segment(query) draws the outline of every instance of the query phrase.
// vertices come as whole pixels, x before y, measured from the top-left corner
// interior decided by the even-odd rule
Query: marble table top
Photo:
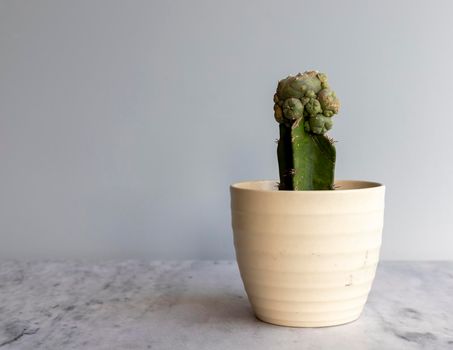
[[[231,261],[152,262],[132,260],[102,262],[48,261],[26,262],[6,261],[0,262],[0,349],[160,349],[217,349],[280,349],[362,349],[453,349],[453,262],[383,262],[379,266],[373,289],[361,318],[357,321],[343,326],[307,329],[290,328],[275,326],[258,321],[253,316],[244,291],[236,263]]]

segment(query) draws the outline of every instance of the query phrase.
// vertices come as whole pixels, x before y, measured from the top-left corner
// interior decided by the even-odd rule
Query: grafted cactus
[[[339,111],[339,101],[334,93],[329,87],[326,75],[315,71],[308,71],[279,81],[276,93],[274,97],[274,115],[280,129],[280,137],[277,150],[278,155],[280,179],[279,190],[326,190],[333,189],[334,181],[334,172],[336,153],[333,141],[324,135],[333,125],[332,117]]]

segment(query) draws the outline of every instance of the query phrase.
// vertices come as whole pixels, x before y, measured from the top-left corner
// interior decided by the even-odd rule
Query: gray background
[[[95,258],[140,257],[177,259],[184,258],[232,258],[234,254],[231,235],[228,184],[239,180],[277,178],[276,144],[277,126],[273,119],[272,96],[278,79],[305,69],[317,69],[327,73],[343,104],[331,136],[338,140],[337,178],[377,180],[387,185],[386,221],[382,257],[386,259],[453,259],[452,125],[453,79],[453,1],[442,1],[176,1],[0,1],[0,257],[84,257]]]

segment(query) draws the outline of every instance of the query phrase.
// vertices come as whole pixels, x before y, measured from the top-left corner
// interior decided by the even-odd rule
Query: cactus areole
[[[275,120],[279,123],[280,135],[277,150],[280,180],[279,190],[334,190],[334,176],[336,151],[332,140],[324,134],[333,127],[332,117],[339,112],[339,101],[334,93],[330,88],[325,74],[315,71],[306,71],[279,81],[274,98],[274,112]]]

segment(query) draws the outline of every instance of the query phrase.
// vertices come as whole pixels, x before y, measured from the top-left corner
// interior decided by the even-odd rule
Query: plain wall
[[[46,257],[187,259],[191,258],[221,259],[234,257],[229,210],[229,184],[241,180],[278,178],[275,142],[279,128],[273,117],[272,98],[278,79],[312,68],[326,72],[343,105],[331,135],[338,141],[336,178],[374,180],[387,184],[386,214],[382,255],[383,259],[453,259],[453,158],[452,154],[453,100],[453,1],[130,1],[0,1],[0,257],[36,258]]]

